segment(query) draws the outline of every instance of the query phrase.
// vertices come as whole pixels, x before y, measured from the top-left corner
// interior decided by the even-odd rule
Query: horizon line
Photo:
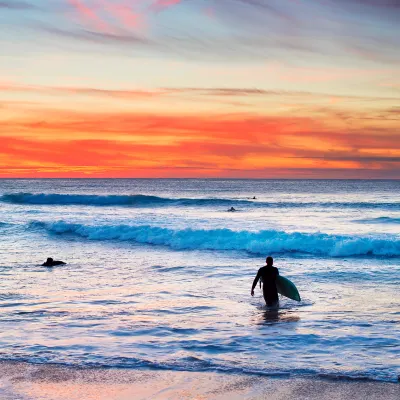
[[[301,181],[311,180],[316,181],[400,181],[400,178],[240,178],[208,177],[139,177],[0,177],[0,181],[3,180],[70,180],[259,180],[290,181],[294,180]]]

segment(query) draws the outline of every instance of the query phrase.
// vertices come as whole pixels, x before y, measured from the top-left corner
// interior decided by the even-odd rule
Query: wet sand
[[[394,383],[355,381],[337,381],[325,379],[276,378],[221,374],[217,373],[200,373],[165,371],[150,371],[119,369],[80,369],[49,365],[35,365],[23,363],[0,362],[0,399],[5,400],[130,400],[155,399],[194,399],[198,400],[213,399],[219,400],[260,399],[278,400],[305,399],[337,399],[356,400],[373,399],[398,400],[400,396],[400,384]]]

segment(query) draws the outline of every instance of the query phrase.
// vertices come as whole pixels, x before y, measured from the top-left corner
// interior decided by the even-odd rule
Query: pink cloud
[[[142,29],[145,25],[145,16],[150,12],[154,12],[161,11],[169,7],[179,4],[182,0],[137,0],[133,2],[125,0],[124,1],[96,0],[67,0],[76,12],[83,23],[88,24],[97,31],[111,33],[114,29],[122,26],[128,29]]]
[[[93,7],[88,6],[83,0],[67,0],[70,4],[77,12],[79,16],[83,22],[88,23],[94,27],[98,30],[104,32],[109,32],[110,28],[108,24],[100,17]]]
[[[138,12],[134,12],[132,5],[125,3],[114,3],[104,0],[100,2],[103,9],[107,11],[115,18],[118,23],[120,23],[127,28],[131,28],[135,29],[144,27],[143,15]]]
[[[178,4],[181,3],[182,0],[158,0],[154,1],[153,7],[158,10],[161,10]]]

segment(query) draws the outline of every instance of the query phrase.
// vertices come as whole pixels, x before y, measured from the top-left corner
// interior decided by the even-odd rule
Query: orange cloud
[[[153,97],[168,93],[168,90],[133,90],[106,89],[87,87],[63,86],[50,86],[28,85],[9,83],[0,83],[0,92],[28,92],[42,94],[76,94],[96,96],[116,97],[130,99],[136,98],[143,99],[147,97]]]
[[[112,113],[84,113],[54,110],[46,112],[40,112],[33,116],[0,122],[0,126],[3,131],[13,131],[16,136],[20,133],[36,137],[57,132],[61,132],[59,141],[64,139],[64,134],[68,132],[68,138],[72,135],[90,137],[101,135],[118,135],[119,141],[137,137],[141,140],[153,141],[165,138],[169,140],[185,138],[214,138],[218,140],[232,140],[236,142],[244,141],[258,143],[283,134],[291,134],[308,130],[317,131],[322,128],[320,123],[309,118],[302,117],[266,116],[251,114],[230,114],[210,115],[206,114],[176,115],[143,114],[126,112]]]
[[[322,118],[277,116],[251,114],[191,115],[159,115],[124,112],[116,113],[91,113],[46,110],[28,113],[23,117],[3,119],[0,123],[0,136],[2,145],[0,149],[0,175],[5,176],[89,176],[155,176],[172,177],[176,176],[297,177],[324,175],[332,177],[334,170],[338,177],[343,177],[343,171],[364,176],[369,172],[371,177],[398,177],[400,154],[398,135],[390,129],[383,128],[379,130],[343,126],[340,131],[332,129],[328,120]],[[387,110],[389,114],[396,114],[398,110]]]

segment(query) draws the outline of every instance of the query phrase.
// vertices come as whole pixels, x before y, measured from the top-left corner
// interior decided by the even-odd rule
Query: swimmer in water
[[[229,210],[228,208],[228,212],[234,212],[237,210],[233,207],[232,206]]]
[[[65,265],[66,263],[62,261],[54,260],[52,259],[54,258],[47,258],[46,262],[41,265],[44,266],[50,267],[60,265]]]

